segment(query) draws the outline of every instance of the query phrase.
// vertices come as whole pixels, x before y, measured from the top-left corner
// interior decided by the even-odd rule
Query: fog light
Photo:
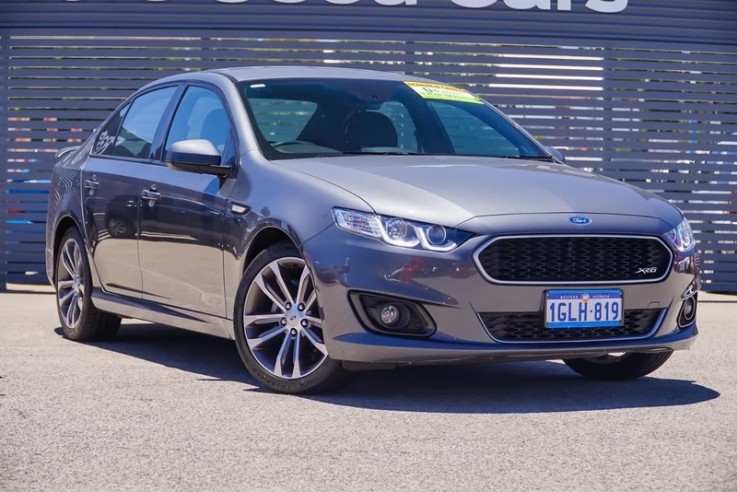
[[[400,317],[400,311],[398,307],[393,304],[385,304],[380,311],[380,318],[382,323],[389,326],[394,325],[399,321]]]
[[[691,324],[695,320],[697,309],[697,296],[696,295],[684,299],[678,318],[678,325],[681,329]]]
[[[350,296],[354,310],[366,328],[371,330],[394,335],[429,336],[435,331],[434,323],[425,309],[420,305],[414,302],[377,295],[353,292]]]

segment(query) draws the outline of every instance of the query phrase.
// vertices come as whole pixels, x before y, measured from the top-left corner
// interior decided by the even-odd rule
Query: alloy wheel
[[[57,296],[60,313],[68,327],[75,328],[80,322],[82,316],[85,288],[82,252],[80,245],[74,238],[68,238],[61,247],[60,262],[57,274]]]
[[[312,276],[303,259],[295,257],[284,257],[271,262],[261,269],[249,286],[244,302],[243,327],[246,344],[260,366],[275,377],[292,380],[304,377],[314,372],[327,360],[327,352],[324,342],[320,310]]]

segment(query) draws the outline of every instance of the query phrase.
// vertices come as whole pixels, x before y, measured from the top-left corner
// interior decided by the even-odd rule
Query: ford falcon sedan
[[[411,365],[560,359],[582,376],[600,379],[632,379],[647,375],[666,362],[674,350],[689,348],[697,333],[698,256],[689,223],[675,206],[639,188],[566,165],[558,152],[546,147],[481,98],[460,88],[421,78],[363,70],[296,67],[250,67],[181,74],[150,83],[131,96],[78,148],[63,152],[53,170],[47,226],[47,274],[55,289],[59,316],[65,337],[78,341],[113,338],[125,316],[234,339],[245,366],[259,384],[284,393],[324,392],[344,387],[358,371]]]

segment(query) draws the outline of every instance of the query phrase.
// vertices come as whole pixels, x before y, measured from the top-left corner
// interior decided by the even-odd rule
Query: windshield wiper
[[[406,151],[345,151],[338,154],[333,155],[428,155],[428,154],[416,152]]]
[[[550,162],[555,162],[551,156],[527,156],[512,155],[508,156],[489,156],[492,157],[505,159],[528,160],[532,160]]]

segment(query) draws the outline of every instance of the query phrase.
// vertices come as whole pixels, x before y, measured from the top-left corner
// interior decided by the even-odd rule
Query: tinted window
[[[456,154],[475,155],[520,156],[520,150],[511,142],[501,134],[495,128],[478,117],[470,113],[464,108],[442,102],[430,101],[430,105],[436,112],[453,147]]]
[[[319,155],[392,154],[474,155],[496,157],[549,158],[542,148],[501,114],[467,91],[443,84],[430,82],[363,79],[309,79],[278,79],[241,83],[240,88],[248,111],[253,122],[262,152],[269,159],[295,158]]]
[[[211,90],[199,87],[188,88],[177,109],[165,145],[165,149],[167,153],[172,144],[177,141],[193,139],[205,139],[211,141],[222,155],[231,142],[231,130],[232,126],[227,112],[223,103],[219,96]]]
[[[123,122],[117,134],[115,145],[109,148],[106,154],[124,157],[146,159],[150,157],[151,147],[158,125],[177,87],[169,87],[163,89],[152,91],[142,95],[135,99],[124,117]]]
[[[251,110],[264,137],[270,142],[274,143],[297,140],[308,122],[315,112],[317,106],[315,102],[286,99],[253,97],[250,101]]]
[[[130,106],[127,105],[115,114],[101,130],[97,138],[96,144],[94,149],[94,153],[101,154],[110,154],[114,146],[121,122]]]
[[[401,103],[397,101],[387,101],[377,110],[388,117],[392,123],[397,134],[398,147],[404,150],[415,152],[419,150],[416,133],[416,128],[407,108]]]

